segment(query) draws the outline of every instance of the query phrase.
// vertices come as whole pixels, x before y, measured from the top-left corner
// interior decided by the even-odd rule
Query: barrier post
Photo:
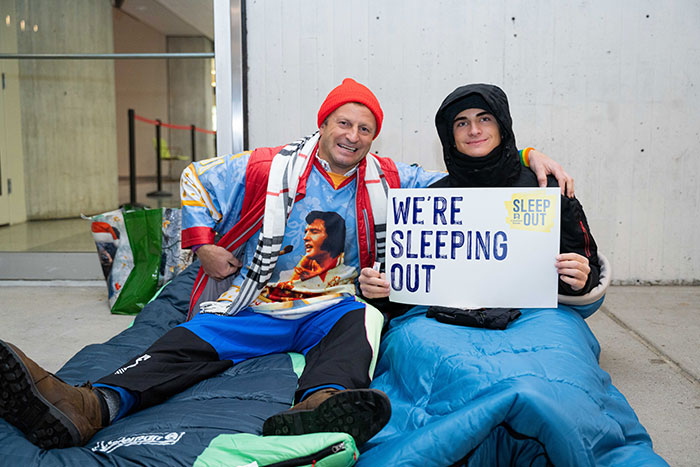
[[[196,153],[195,128],[196,128],[194,124],[191,124],[190,133],[191,131],[191,152],[192,162],[196,162]]]
[[[155,125],[156,141],[156,157],[157,179],[157,190],[153,192],[148,193],[147,196],[152,197],[169,197],[173,195],[169,192],[163,191],[162,188],[161,156],[161,127],[162,123],[160,119],[156,119],[157,124]]]
[[[135,136],[134,125],[135,121],[134,117],[135,113],[134,109],[128,109],[128,127],[129,149],[129,172],[130,194],[130,203],[132,206],[136,204],[136,178],[135,171],[136,173],[135,158]]]

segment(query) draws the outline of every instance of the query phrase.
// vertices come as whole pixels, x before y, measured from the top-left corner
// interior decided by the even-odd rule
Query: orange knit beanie
[[[365,86],[350,78],[343,79],[342,84],[333,89],[328,95],[321,106],[318,113],[318,126],[320,127],[327,117],[339,107],[347,103],[354,102],[364,105],[371,111],[375,118],[376,122],[376,131],[373,139],[376,139],[381,129],[383,117],[383,112],[375,95]]]

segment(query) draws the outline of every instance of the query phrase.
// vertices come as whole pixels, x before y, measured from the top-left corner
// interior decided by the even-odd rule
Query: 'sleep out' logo
[[[558,195],[546,195],[544,190],[525,193],[517,193],[512,195],[511,201],[505,201],[505,206],[508,214],[506,221],[512,229],[521,230],[543,232],[550,232],[554,224],[556,210],[558,209]]]

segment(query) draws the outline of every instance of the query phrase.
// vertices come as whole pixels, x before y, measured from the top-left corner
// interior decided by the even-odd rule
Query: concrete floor
[[[700,332],[700,287],[627,287],[617,286],[610,289],[603,308],[587,321],[602,345],[601,366],[611,374],[613,382],[627,398],[651,436],[656,451],[673,466],[700,466],[700,354],[698,343]],[[104,284],[96,281],[51,282],[0,281],[0,338],[17,344],[31,357],[50,370],[54,371],[86,344],[102,342],[129,326],[133,317],[109,314]]]

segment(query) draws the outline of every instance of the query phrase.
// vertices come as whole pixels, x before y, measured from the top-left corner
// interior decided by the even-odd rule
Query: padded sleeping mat
[[[263,422],[267,417],[290,407],[297,382],[294,363],[300,363],[297,355],[278,354],[253,359],[234,366],[221,374],[200,383],[158,405],[130,415],[97,433],[95,437],[83,447],[45,451],[31,444],[17,429],[0,419],[0,466],[91,466],[95,465],[126,466],[143,465],[192,466],[216,437],[222,434],[248,433],[260,434]],[[149,303],[135,319],[133,326],[103,344],[88,345],[67,362],[57,375],[71,385],[94,380],[119,368],[122,363],[141,353],[153,342],[169,329],[184,321],[191,291],[199,263],[196,262],[171,281],[153,301]],[[32,349],[23,349],[30,357]]]

